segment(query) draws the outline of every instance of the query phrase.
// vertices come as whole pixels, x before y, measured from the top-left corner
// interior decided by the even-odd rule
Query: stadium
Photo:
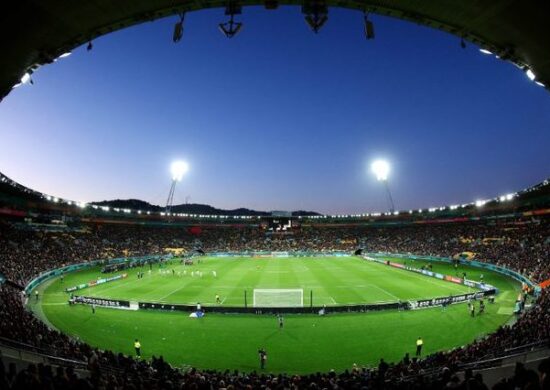
[[[177,203],[191,166],[180,159],[171,163],[168,199],[159,206],[142,200],[81,201],[56,193],[44,193],[5,172],[0,174],[0,385],[1,389],[37,388],[198,389],[438,389],[443,388],[550,389],[550,184],[547,167],[537,168],[538,182],[511,192],[454,204],[454,198],[439,206],[401,209],[394,199],[391,162],[375,158],[367,171],[381,191],[385,212],[334,213],[305,211],[257,211],[249,209],[221,209],[201,204]],[[334,6],[362,11],[365,39],[374,40],[373,16],[393,17],[440,30],[460,38],[460,46],[476,45],[483,55],[494,55],[520,69],[534,89],[548,90],[550,75],[545,14],[547,4],[534,11],[517,4],[493,5],[428,2],[255,2],[120,2],[116,5],[94,0],[88,4],[46,1],[14,6],[0,18],[5,35],[19,37],[2,44],[7,59],[0,66],[0,94],[6,105],[11,96],[37,81],[43,66],[52,67],[79,47],[91,52],[101,36],[141,23],[167,17],[174,21],[172,43],[181,41],[187,12],[220,7],[230,19],[217,27],[229,39],[241,34],[243,6],[263,5],[269,11],[284,5],[299,5],[307,26],[316,33],[323,29]],[[276,184],[265,192],[292,192],[292,186]],[[95,150],[98,159],[107,158],[107,151]],[[122,149],[123,158],[140,152]],[[227,154],[238,160],[238,152],[225,148]],[[32,23],[21,22],[31,14]],[[331,159],[330,152],[319,159]],[[305,201],[300,207],[312,209]]]

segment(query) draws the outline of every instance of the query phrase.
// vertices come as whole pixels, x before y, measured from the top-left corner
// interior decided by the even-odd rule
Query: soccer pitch
[[[206,307],[206,317],[199,319],[188,318],[188,313],[148,310],[128,311],[97,307],[94,315],[89,306],[67,304],[68,295],[63,289],[95,279],[101,275],[98,268],[65,275],[64,281],[56,278],[40,287],[42,299],[30,305],[49,323],[62,331],[101,348],[133,354],[132,340],[140,338],[144,357],[162,355],[176,366],[187,365],[202,368],[254,370],[258,368],[256,353],[259,347],[266,347],[269,356],[267,370],[275,372],[310,372],[333,369],[342,370],[354,364],[374,365],[382,356],[388,361],[401,359],[406,352],[414,352],[414,342],[418,336],[424,337],[426,353],[448,349],[468,343],[477,337],[493,330],[510,319],[519,284],[501,275],[484,271],[484,280],[500,289],[496,303],[488,306],[485,314],[471,318],[464,304],[453,305],[445,310],[437,308],[408,311],[393,311],[341,314],[329,314],[331,305],[383,302],[447,296],[469,292],[468,287],[439,280],[354,257],[292,258],[271,258],[265,259],[208,257],[190,266],[183,266],[176,260],[162,268],[157,265],[143,267],[144,277],[137,279],[138,269],[126,270],[129,278],[77,291],[78,295],[136,301],[195,304],[199,302]],[[252,306],[253,289],[304,289],[304,306],[310,306],[310,290],[313,295],[313,305],[328,305],[329,315],[323,317],[308,314],[286,315],[283,329],[279,329],[276,317],[268,315],[208,314],[208,305],[216,305],[215,296],[219,294],[222,306],[244,306],[244,292],[247,291],[248,305]],[[453,275],[457,272],[448,263],[432,263],[434,271]],[[467,272],[468,278],[478,280],[481,270],[460,266],[458,273]],[[425,263],[421,261],[391,259],[419,267]]]

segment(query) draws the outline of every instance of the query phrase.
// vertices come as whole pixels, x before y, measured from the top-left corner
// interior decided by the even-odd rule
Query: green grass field
[[[391,361],[399,360],[407,352],[413,352],[416,337],[423,336],[427,353],[463,345],[509,321],[519,284],[498,274],[484,271],[485,281],[499,288],[501,292],[495,304],[487,306],[486,314],[470,318],[464,304],[453,305],[444,311],[440,308],[411,311],[392,311],[330,315],[323,317],[312,315],[286,315],[284,329],[279,330],[276,318],[268,315],[208,314],[203,319],[190,319],[186,313],[151,311],[126,311],[98,307],[94,316],[89,306],[69,306],[64,288],[94,279],[101,275],[98,268],[66,275],[63,281],[55,279],[39,287],[42,297],[37,304],[31,303],[32,308],[49,323],[64,332],[101,348],[132,354],[133,338],[140,338],[143,356],[162,355],[176,366],[189,365],[200,368],[253,370],[258,368],[257,349],[264,346],[268,352],[268,370],[274,372],[312,372],[332,369],[343,370],[354,364],[373,365],[382,357]],[[128,270],[129,278],[78,291],[79,295],[140,301],[213,305],[215,294],[220,294],[223,305],[244,306],[244,290],[248,293],[250,306],[253,288],[304,288],[304,306],[309,305],[309,290],[313,291],[314,305],[327,305],[390,301],[445,296],[470,291],[467,287],[446,282],[352,257],[347,258],[278,258],[261,259],[239,258],[205,258],[199,265],[183,266],[176,262],[166,267],[167,274],[160,273],[156,264],[149,275],[147,266],[144,279],[137,279],[137,269]],[[455,275],[455,270],[448,264],[434,263],[434,271]],[[480,271],[474,268],[460,267],[459,272],[467,272],[469,278],[478,280]],[[189,273],[201,271],[204,275],[192,277]],[[424,264],[416,260],[417,267]]]

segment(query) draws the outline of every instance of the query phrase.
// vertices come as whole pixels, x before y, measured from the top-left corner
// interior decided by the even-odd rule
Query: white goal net
[[[253,302],[254,307],[303,307],[303,289],[254,289]]]

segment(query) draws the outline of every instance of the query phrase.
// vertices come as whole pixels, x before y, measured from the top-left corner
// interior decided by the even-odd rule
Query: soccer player
[[[284,321],[283,316],[279,314],[278,317],[279,329],[282,329],[284,325]]]
[[[423,341],[421,337],[418,337],[417,341],[416,342],[416,356],[421,356],[421,352],[423,344]]]
[[[39,294],[38,290],[35,290],[35,299],[37,302],[39,298]]]
[[[470,307],[470,311],[471,317],[475,317],[475,304],[472,303]]]
[[[91,309],[92,307],[92,314],[95,314],[96,309],[95,304],[92,304]]]
[[[213,277],[216,278],[217,276],[217,275],[216,271],[212,271]]]
[[[216,294],[215,296],[216,302],[217,304],[221,304],[221,302],[219,294]]]
[[[136,337],[134,344],[134,346],[137,358],[139,359],[141,356],[141,345],[137,338]]]
[[[265,349],[266,348],[262,348],[258,351],[260,362],[260,368],[263,369],[265,368],[265,364],[267,359],[267,353]]]

